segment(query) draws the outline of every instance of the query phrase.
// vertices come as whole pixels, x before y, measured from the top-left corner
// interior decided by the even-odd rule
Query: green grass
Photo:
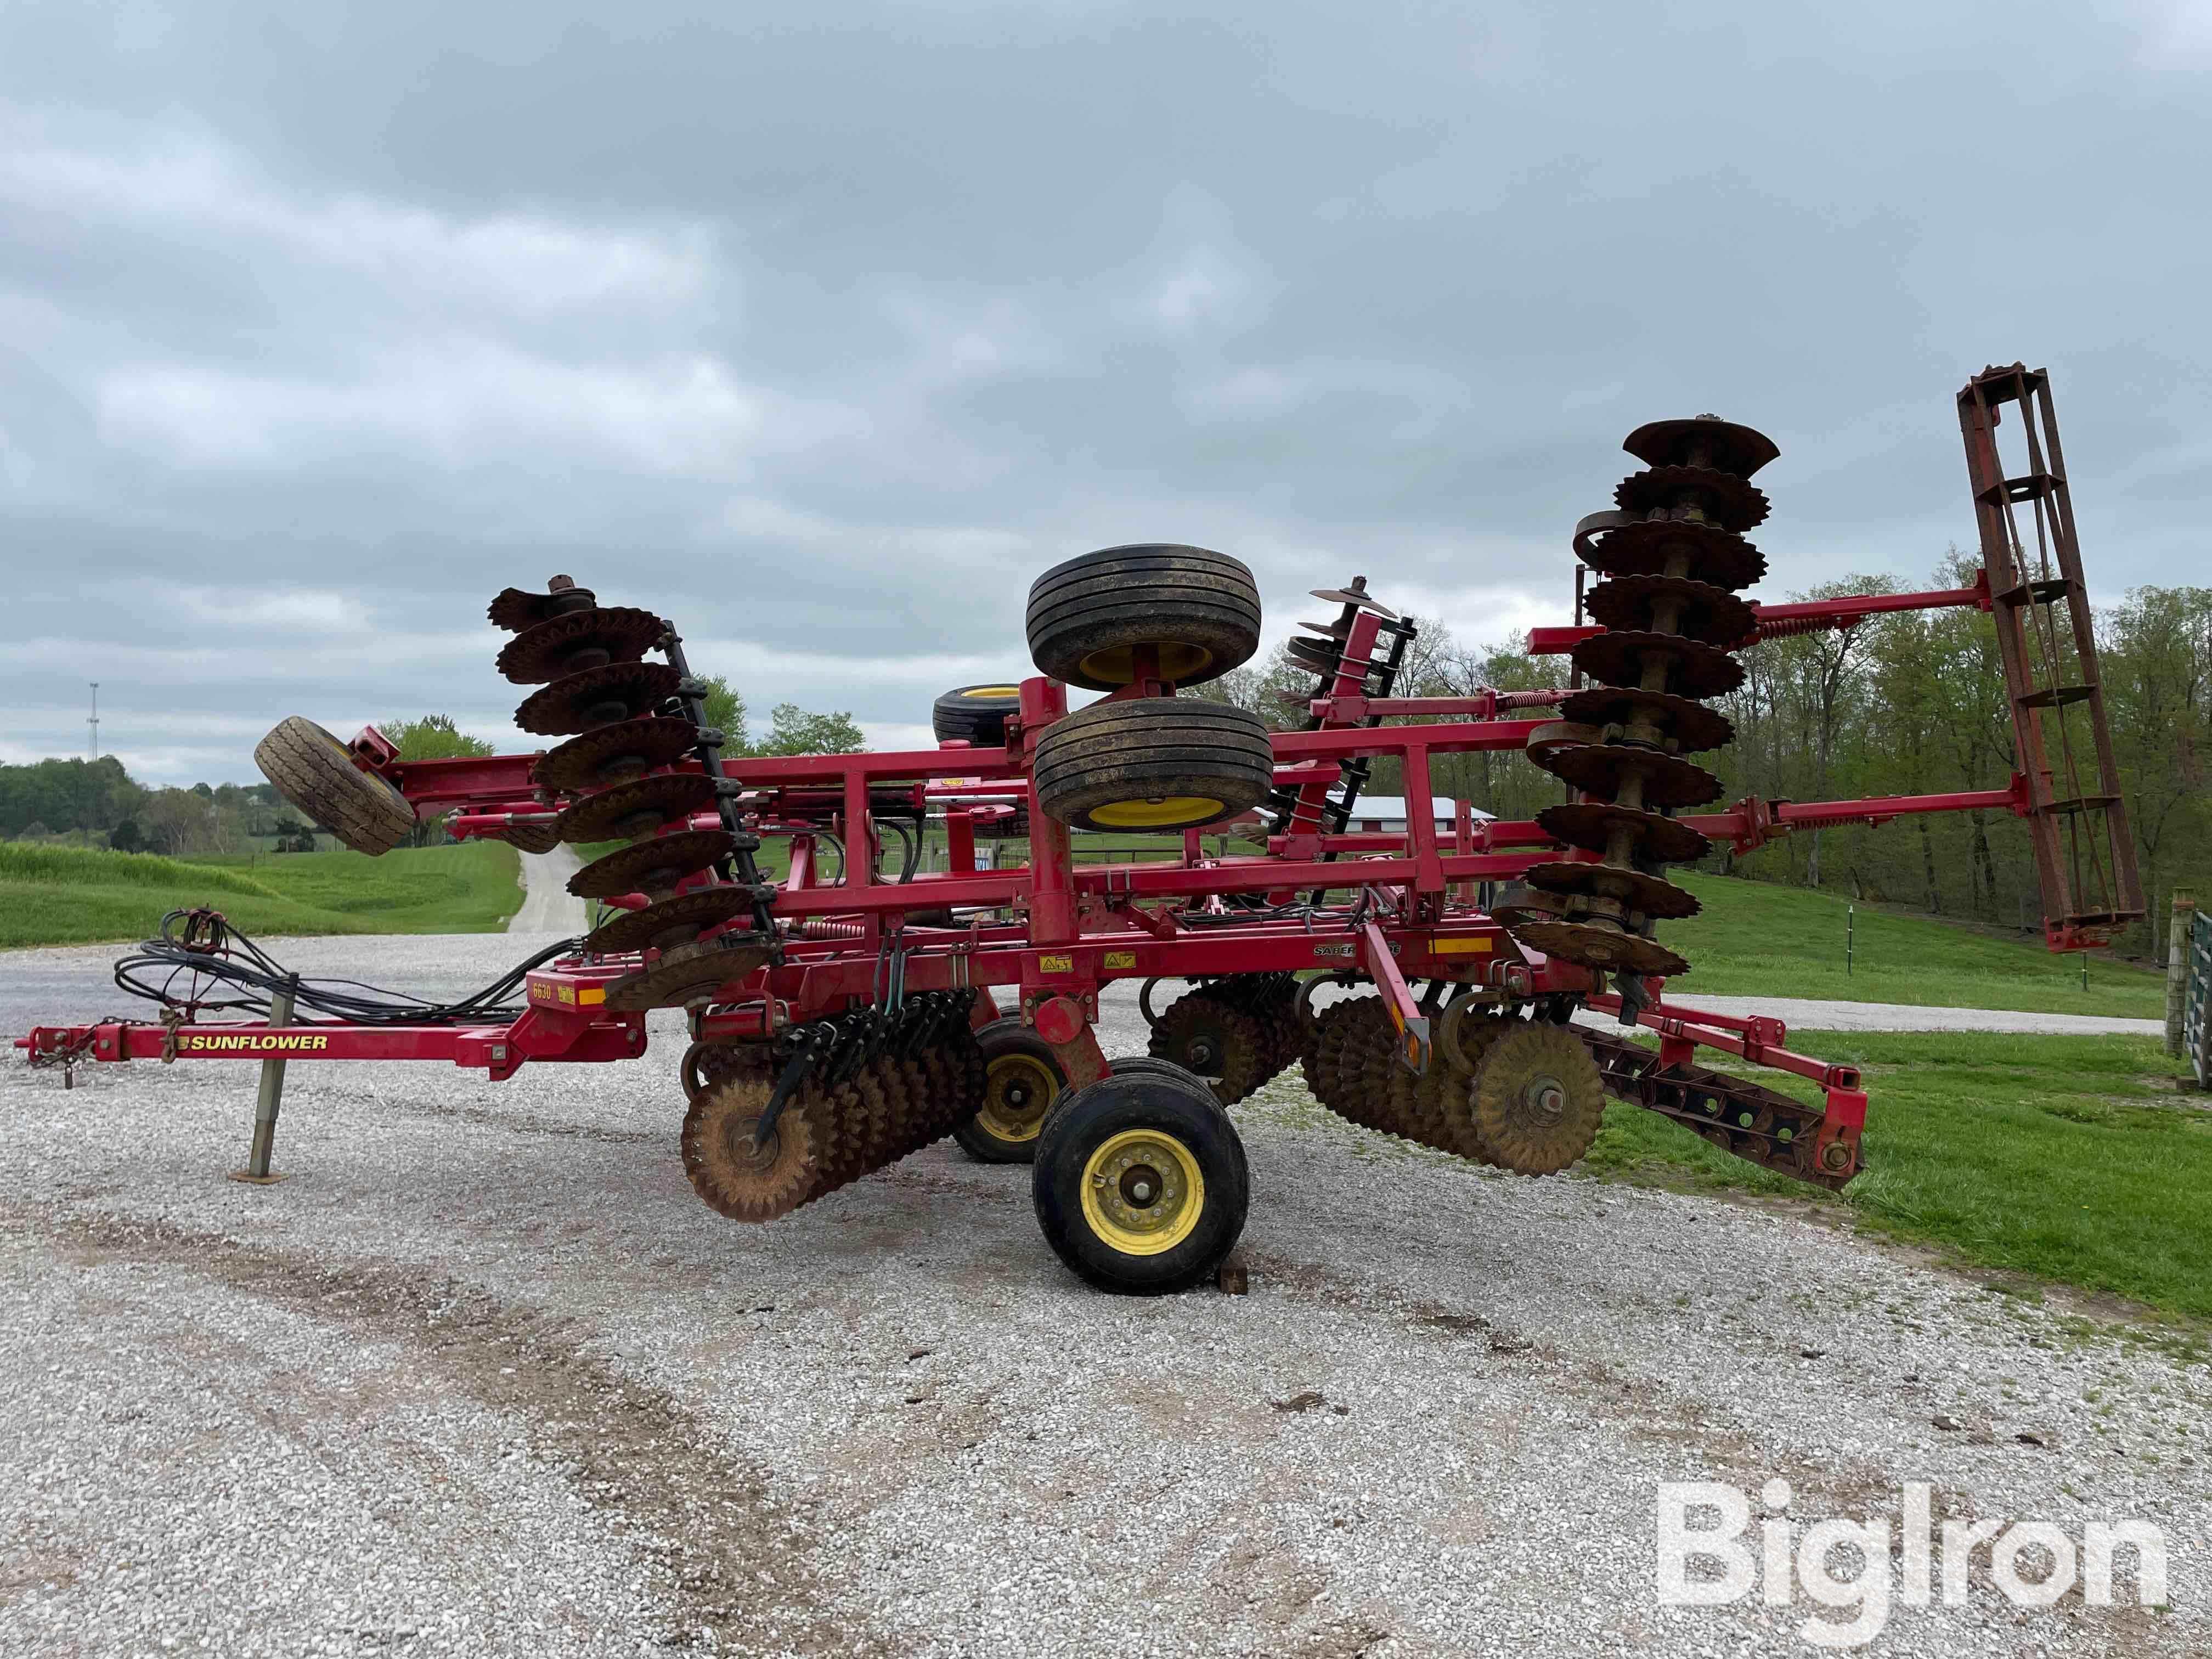
[[[1804,1198],[1902,1238],[1942,1246],[1978,1267],[2018,1273],[2114,1295],[2197,1319],[2212,1318],[2212,1098],[2176,1090],[2172,1066],[2156,1038],[1792,1032],[1792,1048],[1862,1067],[1871,1101],[1864,1145],[1868,1170],[1835,1197],[1728,1156],[1656,1114],[1613,1103],[1585,1167],[1600,1175],[1662,1185]],[[1818,1091],[1771,1072],[1757,1078],[1809,1101]]]
[[[1851,972],[1844,970],[1847,902],[1823,892],[1679,871],[1668,874],[1696,894],[1705,908],[1694,919],[1661,925],[1659,938],[1689,959],[1693,969],[1669,988],[1693,1006],[1698,992],[2157,1018],[2164,1012],[2163,975],[2089,952],[2089,989],[2081,988],[2082,957],[2050,953],[2039,941],[2021,940],[1919,915],[1859,905],[1850,918],[1855,939]]]
[[[0,842],[0,947],[136,940],[153,934],[166,910],[204,905],[220,909],[241,929],[254,934],[495,931],[521,902],[517,854],[506,845],[485,842],[396,851],[374,859],[344,851],[276,856],[242,854],[181,860]]]

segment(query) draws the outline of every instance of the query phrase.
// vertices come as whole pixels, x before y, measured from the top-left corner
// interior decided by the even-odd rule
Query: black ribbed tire
[[[939,742],[963,741],[977,746],[995,747],[1004,744],[1006,719],[1019,711],[1018,687],[998,683],[955,688],[937,698],[933,708],[933,731]]]
[[[347,848],[370,855],[382,854],[407,837],[416,820],[412,807],[394,786],[356,767],[349,750],[326,729],[296,715],[287,719],[270,730],[254,750],[257,764],[283,796],[313,822],[329,830]]]
[[[1261,617],[1258,591],[1249,568],[1231,556],[1186,545],[1144,544],[1102,550],[1064,562],[1037,578],[1030,592],[1026,630],[1033,659],[1042,672],[1073,685],[1108,691],[1135,682],[1133,653],[1145,647],[1158,652],[1161,679],[1191,685],[1216,678],[1248,661],[1258,649]]]
[[[1194,699],[1148,697],[1098,703],[1056,721],[1037,740],[1034,771],[1040,804],[1050,817],[1073,828],[1113,832],[1177,831],[1233,817],[1259,805],[1273,785],[1273,757],[1267,728],[1256,715],[1232,705]]]
[[[1058,1102],[1039,1139],[1032,1176],[1032,1203],[1047,1242],[1071,1270],[1097,1287],[1122,1295],[1157,1295],[1184,1291],[1213,1278],[1241,1234],[1249,1203],[1249,1176],[1237,1133],[1221,1107],[1176,1079],[1139,1073],[1107,1077]]]

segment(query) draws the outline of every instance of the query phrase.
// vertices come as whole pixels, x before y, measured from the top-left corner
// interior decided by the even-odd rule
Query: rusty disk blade
[[[1286,643],[1288,653],[1295,664],[1309,672],[1322,674],[1333,673],[1341,659],[1341,652],[1336,645],[1293,635]]]
[[[1609,631],[1580,641],[1569,654],[1575,667],[1593,678],[1617,687],[1640,687],[1653,657],[1665,659],[1665,683],[1656,689],[1691,698],[1715,697],[1736,690],[1743,681],[1745,670],[1729,653],[1680,635],[1636,631]]]
[[[1544,921],[1528,924],[1514,931],[1514,937],[1525,946],[1560,960],[1607,972],[1625,971],[1638,975],[1679,975],[1690,970],[1687,960],[1655,942],[1595,924],[1563,921]]]
[[[1533,729],[1525,742],[1524,751],[1530,760],[1540,767],[1547,767],[1550,757],[1565,749],[1604,741],[1604,733],[1599,726],[1562,720],[1544,722]]]
[[[607,984],[605,1007],[620,1012],[679,1006],[709,999],[719,988],[745,978],[769,961],[771,952],[766,941],[756,933],[720,934],[708,940],[676,946],[662,953],[658,963]]]
[[[1738,475],[1709,467],[1657,466],[1629,476],[1616,487],[1615,501],[1622,510],[1642,514],[1656,513],[1669,517],[1692,507],[1705,521],[1739,533],[1754,527],[1768,516],[1769,504],[1764,492]]]
[[[712,865],[734,849],[736,839],[725,830],[688,830],[645,840],[611,853],[584,866],[568,879],[568,891],[582,898],[609,898],[642,890],[672,887],[685,876]]]
[[[648,611],[628,607],[588,609],[553,616],[518,635],[500,653],[495,665],[512,683],[533,685],[611,663],[635,661],[668,630],[664,622]]]
[[[1565,902],[1534,890],[1522,881],[1509,884],[1488,913],[1494,921],[1511,931],[1534,922],[1565,920]]]
[[[1579,802],[1551,806],[1538,814],[1536,823],[1548,835],[1566,845],[1605,854],[1613,834],[1624,828],[1632,835],[1632,851],[1645,860],[1662,863],[1690,862],[1706,855],[1712,844],[1701,832],[1660,813],[1605,802]]]
[[[1525,876],[1531,886],[1547,894],[1588,896],[1619,900],[1652,920],[1675,920],[1698,915],[1701,908],[1698,900],[1685,890],[1660,878],[1607,864],[1561,861],[1535,866]]]
[[[1779,455],[1778,447],[1759,431],[1708,415],[1695,417],[1649,422],[1634,430],[1623,443],[1623,449],[1649,466],[1689,465],[1716,468],[1747,478]]]
[[[674,691],[682,677],[668,665],[634,662],[612,664],[563,677],[532,696],[517,708],[514,723],[524,731],[548,736],[568,736],[611,723],[633,720],[653,710]]]
[[[767,1075],[742,1075],[705,1090],[686,1114],[680,1140],[684,1171],[701,1198],[725,1218],[751,1223],[770,1221],[799,1206],[816,1194],[819,1183],[818,1150],[804,1097],[793,1100],[779,1116],[763,1146],[754,1146],[754,1133],[773,1091],[773,1079]]]
[[[1718,798],[1723,791],[1719,778],[1692,763],[1664,752],[1637,745],[1599,744],[1561,749],[1539,762],[1542,768],[1585,793],[1612,802],[1626,793],[1625,784],[1632,775],[1641,775],[1644,805],[1660,809],[1701,805]]]
[[[487,617],[496,627],[518,634],[555,616],[593,607],[596,598],[590,589],[571,586],[557,592],[524,590],[512,587],[503,590],[488,606]]]
[[[1611,629],[1631,631],[1653,630],[1655,610],[1671,601],[1677,617],[1673,626],[1666,629],[1724,649],[1748,641],[1757,631],[1757,615],[1749,605],[1721,586],[1682,578],[1648,575],[1618,577],[1599,584],[1585,593],[1584,607],[1589,618]]]
[[[1354,605],[1370,611],[1389,620],[1400,620],[1400,613],[1371,597],[1363,589],[1310,590],[1312,596],[1326,600]]]
[[[1586,563],[1604,574],[1615,576],[1673,574],[1735,591],[1752,586],[1765,575],[1765,561],[1754,544],[1735,532],[1686,520],[1648,520],[1618,526],[1577,544]]]
[[[1561,703],[1561,713],[1571,721],[1584,723],[1598,733],[1590,741],[1606,741],[1604,728],[1623,726],[1639,720],[1662,733],[1674,744],[1674,752],[1695,753],[1723,746],[1734,738],[1733,724],[1717,711],[1690,699],[1625,687],[1596,686],[1573,694]]]
[[[562,839],[574,843],[653,834],[668,823],[688,819],[691,814],[712,805],[715,799],[715,781],[702,773],[659,773],[616,785],[578,800],[562,811],[558,820]]]
[[[1349,635],[1351,623],[1303,621],[1297,626],[1340,642]]]
[[[614,954],[653,948],[665,949],[693,940],[700,931],[738,916],[750,909],[750,898],[743,887],[722,884],[692,890],[635,911],[621,913],[585,937],[583,949],[596,953]]]
[[[697,730],[686,720],[650,716],[599,727],[560,744],[538,760],[532,776],[538,787],[569,793],[582,793],[629,780],[672,763],[696,747]]]

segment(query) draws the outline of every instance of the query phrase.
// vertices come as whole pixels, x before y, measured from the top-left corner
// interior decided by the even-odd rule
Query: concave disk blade
[[[1653,631],[1656,607],[1671,599],[1676,605],[1674,625],[1666,630],[1723,648],[1741,645],[1752,638],[1757,629],[1757,615],[1749,605],[1723,587],[1684,578],[1625,575],[1599,584],[1585,593],[1584,608],[1589,618],[1613,630]]]
[[[725,830],[689,830],[652,838],[615,851],[580,868],[568,882],[568,890],[577,896],[590,898],[612,897],[643,889],[672,888],[685,876],[713,864],[735,848],[735,838]]]
[[[647,611],[628,607],[583,610],[552,616],[520,633],[500,652],[495,665],[511,682],[521,684],[540,684],[586,669],[637,659],[667,630],[661,619]]]
[[[1569,720],[1585,724],[1601,734],[1591,740],[1602,742],[1604,727],[1627,725],[1639,717],[1673,740],[1678,752],[1695,753],[1723,746],[1734,738],[1734,727],[1725,716],[1698,702],[1668,694],[1622,687],[1596,686],[1575,693],[1562,702],[1561,712]]]
[[[1712,849],[1708,838],[1692,828],[1656,812],[1601,802],[1579,802],[1552,806],[1537,814],[1537,824],[1548,835],[1567,845],[1606,854],[1613,831],[1624,827],[1634,835],[1634,851],[1644,859],[1662,863],[1690,862],[1703,857]]]
[[[669,763],[696,747],[697,730],[686,720],[649,716],[599,727],[560,744],[538,760],[532,776],[538,787],[568,793],[582,793],[627,780]]]
[[[1710,466],[1747,478],[1778,456],[1778,446],[1757,430],[1705,414],[1695,417],[1649,422],[1637,428],[1624,441],[1623,449],[1649,466],[1682,465]]]
[[[608,665],[562,678],[531,696],[516,710],[515,724],[523,730],[542,735],[571,735],[617,721],[633,720],[652,710],[674,691],[682,677],[668,665],[636,662]]]
[[[1600,572],[1613,576],[1675,574],[1734,591],[1752,586],[1765,574],[1765,556],[1742,536],[1712,526],[1682,520],[1646,520],[1619,526],[1580,543],[1584,562]],[[1680,568],[1669,571],[1670,562],[1678,562]]]
[[[559,819],[562,839],[574,843],[652,833],[669,823],[688,819],[691,814],[714,804],[716,781],[702,773],[659,773],[616,785],[581,799],[563,810]]]
[[[592,608],[596,599],[592,590],[572,586],[558,592],[506,588],[488,606],[487,617],[495,625],[508,632],[520,633],[559,614]]]
[[[1526,872],[1525,879],[1532,887],[1550,894],[1595,896],[1619,900],[1652,920],[1674,920],[1696,915],[1701,908],[1698,900],[1686,890],[1659,878],[1608,864],[1560,861],[1535,866]]]
[[[1673,465],[1651,468],[1626,477],[1615,489],[1615,501],[1622,510],[1639,514],[1674,514],[1692,507],[1708,522],[1739,533],[1754,527],[1767,517],[1770,505],[1763,492],[1738,475],[1709,467]]]
[[[1667,659],[1666,683],[1656,689],[1685,696],[1698,698],[1722,696],[1741,686],[1745,671],[1728,653],[1678,635],[1609,631],[1580,641],[1569,654],[1575,666],[1593,678],[1617,686],[1640,687],[1651,657]]]
[[[1643,775],[1643,804],[1656,808],[1701,805],[1718,798],[1723,788],[1717,776],[1686,760],[1651,749],[1628,744],[1588,744],[1562,749],[1546,756],[1538,764],[1578,790],[1612,801],[1625,793],[1624,782],[1632,773]]]
[[[1515,938],[1528,947],[1559,959],[1603,971],[1677,976],[1690,970],[1686,959],[1655,942],[1595,925],[1565,921],[1544,921],[1528,924],[1513,931]]]
[[[772,953],[757,933],[725,933],[703,942],[674,947],[653,965],[608,983],[605,1007],[619,1012],[682,1006],[709,997],[719,987],[744,979],[767,963]]]
[[[596,954],[615,954],[689,942],[697,933],[747,912],[752,901],[744,887],[722,884],[690,891],[634,911],[621,913],[585,937],[582,948]]]

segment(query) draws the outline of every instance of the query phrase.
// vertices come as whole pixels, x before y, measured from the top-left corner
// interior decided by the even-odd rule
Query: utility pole
[[[90,682],[91,694],[91,710],[88,723],[89,731],[90,750],[89,760],[96,762],[99,757],[98,740],[98,730],[97,693],[99,687],[99,682]]]

